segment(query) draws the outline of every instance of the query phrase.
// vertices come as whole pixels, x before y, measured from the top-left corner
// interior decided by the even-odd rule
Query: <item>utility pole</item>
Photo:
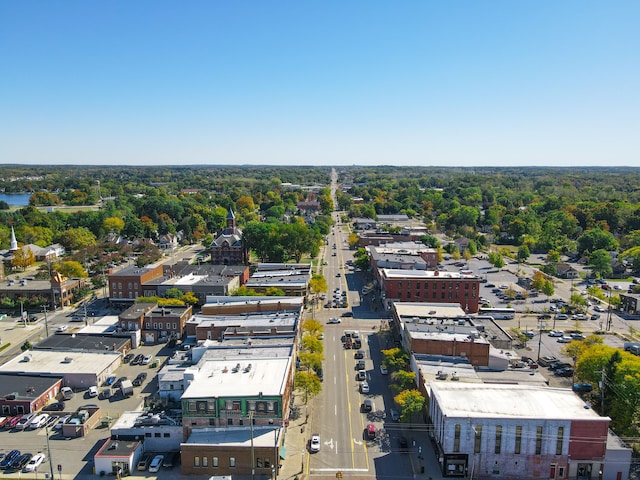
[[[50,479],[54,480],[54,475],[53,462],[51,454],[50,446],[49,441],[49,427],[45,426],[46,439],[47,447],[47,454],[49,459],[50,473]]]
[[[255,457],[254,442],[253,419],[253,411],[250,411],[249,414],[250,427],[251,453],[251,480],[255,480]]]
[[[44,312],[45,326],[46,337],[50,336],[49,335],[48,326],[47,309],[47,305],[45,303],[42,307]]]

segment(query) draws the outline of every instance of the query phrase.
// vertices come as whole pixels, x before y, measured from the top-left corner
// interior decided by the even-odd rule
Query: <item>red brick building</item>
[[[111,303],[133,303],[135,299],[143,295],[143,284],[163,276],[163,268],[162,264],[155,264],[144,267],[130,266],[109,275],[109,295]]]
[[[458,303],[466,313],[476,313],[479,307],[480,287],[480,278],[473,275],[467,275],[456,272],[442,272],[438,271],[382,269],[378,271],[382,298],[388,307],[392,301],[411,302]]]

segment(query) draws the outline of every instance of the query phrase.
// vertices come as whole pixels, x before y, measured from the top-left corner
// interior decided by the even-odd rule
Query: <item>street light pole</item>
[[[49,439],[49,428],[47,424],[45,430],[46,436],[47,452],[49,460],[50,472],[51,477],[49,477],[53,480],[55,478],[54,475],[53,462],[51,454]]]

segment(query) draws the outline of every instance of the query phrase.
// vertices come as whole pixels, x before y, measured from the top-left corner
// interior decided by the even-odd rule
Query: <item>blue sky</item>
[[[248,1],[19,1],[0,2],[0,163],[135,165],[139,164],[404,165],[501,166],[526,165],[581,166],[640,165],[640,1],[607,2],[584,0],[542,1],[514,0],[474,1]]]

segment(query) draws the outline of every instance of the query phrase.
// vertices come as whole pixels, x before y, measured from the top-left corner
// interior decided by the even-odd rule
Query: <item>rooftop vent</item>
[[[251,369],[252,365],[250,364],[248,364],[247,367],[245,367],[243,371],[244,373],[248,373]]]

